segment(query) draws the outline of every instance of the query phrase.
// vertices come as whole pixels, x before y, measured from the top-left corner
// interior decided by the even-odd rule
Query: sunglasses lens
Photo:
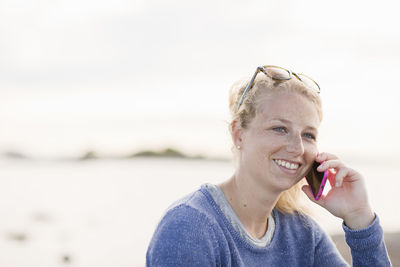
[[[299,74],[297,75],[306,86],[318,92],[320,92],[320,88],[318,84],[313,80],[309,77],[303,74]]]
[[[291,78],[291,73],[287,70],[282,68],[271,66],[265,66],[264,69],[267,75],[274,79],[285,80],[287,80]]]

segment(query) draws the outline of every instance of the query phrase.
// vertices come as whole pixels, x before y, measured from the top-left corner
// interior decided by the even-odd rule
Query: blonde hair
[[[289,80],[274,80],[263,74],[259,74],[254,81],[253,85],[248,92],[241,106],[237,109],[238,102],[250,80],[249,78],[242,79],[234,83],[230,90],[229,99],[229,106],[232,118],[230,126],[230,130],[232,134],[232,123],[234,120],[238,121],[241,128],[246,129],[252,120],[260,110],[259,105],[260,95],[267,92],[282,91],[294,93],[297,93],[304,96],[315,104],[315,105],[320,121],[322,120],[322,104],[318,93],[306,87],[305,84],[294,77]],[[303,178],[301,181],[282,193],[277,202],[276,208],[285,213],[289,213],[291,214],[295,212],[304,213],[309,213],[309,209],[305,206],[303,194],[301,188],[305,182]],[[237,158],[236,151],[233,146],[232,148],[235,164]]]

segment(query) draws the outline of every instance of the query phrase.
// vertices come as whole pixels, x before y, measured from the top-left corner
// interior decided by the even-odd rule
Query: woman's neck
[[[249,180],[242,182],[243,180],[235,174],[229,179],[219,185],[229,203],[243,225],[250,234],[252,236],[259,239],[265,235],[268,225],[268,218],[276,204],[280,195],[280,193],[266,191],[266,190],[255,185],[252,185]]]

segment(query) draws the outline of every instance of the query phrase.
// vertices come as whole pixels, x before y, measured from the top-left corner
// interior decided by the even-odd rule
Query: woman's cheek
[[[318,153],[318,148],[317,144],[313,142],[313,143],[306,144],[305,146],[305,150],[306,156],[311,158],[311,159],[313,162],[316,157]]]

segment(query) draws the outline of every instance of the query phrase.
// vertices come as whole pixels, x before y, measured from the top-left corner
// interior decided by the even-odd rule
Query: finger
[[[319,162],[321,162],[329,160],[334,160],[339,158],[335,155],[329,153],[323,152],[318,154],[316,160]]]
[[[342,185],[344,177],[348,175],[348,170],[347,168],[343,168],[339,170],[336,175],[335,180],[335,187],[340,187]]]
[[[320,166],[316,169],[321,172],[322,172],[328,169],[330,169],[332,168],[337,170],[344,167],[344,165],[340,160],[336,159],[334,160],[330,160],[322,162]]]
[[[333,188],[335,184],[335,181],[336,173],[333,169],[329,169],[328,172],[328,179],[331,187]]]
[[[323,206],[324,202],[323,200],[323,196],[320,196],[322,197],[318,200],[315,200],[315,199],[311,190],[310,186],[306,185],[304,185],[303,187],[302,185],[302,190],[307,196],[311,201],[321,206]]]
[[[345,180],[349,182],[354,181],[358,179],[352,179],[352,177],[355,177],[356,171],[353,170],[353,169],[345,167],[346,168],[341,168],[337,173],[335,179],[335,187],[341,187],[345,178],[347,179]]]

